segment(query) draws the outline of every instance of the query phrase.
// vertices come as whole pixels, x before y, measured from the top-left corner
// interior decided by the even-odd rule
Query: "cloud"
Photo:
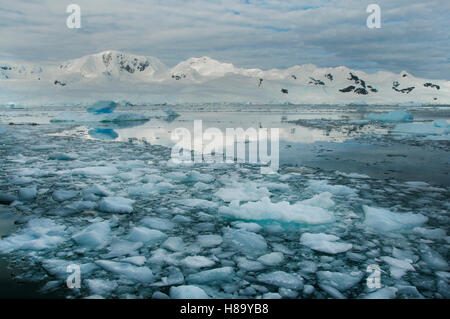
[[[449,57],[450,47],[448,24],[450,13],[450,2],[442,0],[430,0],[425,2],[417,0],[376,1],[381,8],[382,29],[368,29],[366,25],[366,6],[375,1],[347,0],[280,1],[276,0],[189,0],[133,0],[72,0],[81,6],[82,28],[77,30],[66,28],[66,6],[73,1],[0,0],[0,56],[15,60],[50,61],[61,61],[109,49],[121,50],[137,54],[156,56],[170,66],[190,57],[206,55],[244,67],[256,67],[265,69],[286,67],[299,64],[312,63],[322,66],[335,66],[344,65],[369,71],[386,70],[397,72],[404,70],[423,77],[449,79],[450,69]]]

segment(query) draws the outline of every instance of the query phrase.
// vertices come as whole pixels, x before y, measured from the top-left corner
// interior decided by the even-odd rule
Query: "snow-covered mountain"
[[[450,105],[450,81],[418,79],[404,70],[399,74],[387,72],[379,72],[371,74],[343,67],[329,68],[319,68],[310,64],[283,69],[264,70],[239,68],[230,63],[221,62],[208,57],[191,58],[170,68],[165,65],[157,58],[124,53],[117,51],[107,51],[60,63],[37,65],[29,63],[0,62],[0,105],[63,105],[88,103],[101,99],[124,101],[135,104],[154,104],[167,103],[171,104],[212,103],[255,103],[268,104],[283,103],[306,104],[429,104]]]

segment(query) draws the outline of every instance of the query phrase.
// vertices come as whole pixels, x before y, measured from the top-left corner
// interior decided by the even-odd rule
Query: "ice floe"
[[[339,242],[340,238],[334,235],[322,233],[302,233],[300,240],[301,244],[305,245],[314,250],[331,254],[336,254],[348,251],[348,250],[352,249],[353,245],[349,243]]]

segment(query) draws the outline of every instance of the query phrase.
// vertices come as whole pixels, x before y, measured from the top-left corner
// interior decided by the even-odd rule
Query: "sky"
[[[321,67],[344,66],[369,72],[384,70],[398,73],[404,70],[421,77],[450,80],[450,0],[343,0],[339,1],[331,0],[208,0],[51,0],[0,0],[0,59],[39,62],[63,61],[107,50],[117,50],[136,54],[156,57],[170,67],[191,57],[208,56],[221,61],[230,62],[239,67],[268,69],[281,68],[311,63]],[[70,29],[66,26],[67,6],[74,3],[81,7],[81,29]],[[367,5],[377,3],[381,9],[381,29],[369,29],[365,22],[370,14],[366,12]]]

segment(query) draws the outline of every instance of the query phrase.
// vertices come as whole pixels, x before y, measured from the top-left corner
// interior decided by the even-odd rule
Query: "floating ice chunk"
[[[407,271],[415,271],[415,268],[411,265],[412,261],[413,260],[405,259],[398,259],[387,256],[385,256],[381,257],[381,259],[391,266],[390,267],[391,276],[396,279],[399,279],[406,274]]]
[[[11,184],[20,185],[31,184],[29,183],[33,182],[33,178],[26,176],[15,176],[10,180]]]
[[[118,105],[118,103],[111,101],[98,101],[91,106],[87,108],[87,112],[90,113],[99,114],[103,114],[112,113]]]
[[[121,197],[104,197],[100,202],[98,207],[100,211],[108,213],[114,213],[112,214],[121,213],[131,213],[133,210],[132,204],[134,203],[134,200],[129,199]]]
[[[294,299],[292,298],[297,298],[298,294],[298,292],[294,290],[286,288],[279,288],[279,290],[278,291],[281,296],[281,297],[285,298],[289,298]]]
[[[282,296],[278,293],[274,293],[271,292],[263,294],[262,298],[265,299],[282,299]]]
[[[261,274],[257,276],[257,280],[261,282],[279,287],[291,289],[295,290],[299,290],[303,289],[303,279],[300,275],[287,273],[283,271],[275,271],[273,272]]]
[[[143,242],[133,242],[125,240],[115,240],[108,248],[109,252],[106,254],[102,255],[102,258],[112,258],[127,255],[133,255],[137,254],[137,250],[143,246]]]
[[[15,195],[4,193],[0,193],[0,204],[10,205],[10,204],[14,202],[17,198]]]
[[[450,123],[448,123],[448,121],[444,119],[440,119],[442,120],[437,120],[433,121],[433,126],[443,128],[450,128]]]
[[[442,229],[438,228],[434,229],[430,229],[419,227],[415,227],[414,229],[413,227],[413,232],[418,234],[426,238],[431,239],[441,239],[446,237],[446,231]]]
[[[183,286],[174,287],[174,286],[170,288],[170,297],[174,299],[209,299],[209,297],[204,290],[196,286],[192,285],[181,285]]]
[[[260,255],[267,250],[267,244],[265,239],[261,235],[250,232],[243,230],[238,230],[229,228],[225,228],[224,231],[224,237],[223,235],[224,242],[234,249],[242,252],[249,255]]]
[[[213,186],[202,182],[198,182],[194,184],[193,189],[199,192],[201,192],[212,189],[213,187]]]
[[[137,113],[133,113],[117,112],[118,113],[114,113],[108,114],[101,119],[101,122],[106,122],[104,123],[110,122],[114,123],[125,122],[141,122],[147,121],[152,117],[149,115],[141,114]]]
[[[419,257],[409,250],[402,250],[395,247],[394,247],[392,251],[393,258],[394,257],[398,259],[411,261],[414,263],[418,261],[419,259]]]
[[[154,184],[145,184],[143,185],[130,187],[128,190],[128,194],[131,196],[139,196],[143,197],[144,196],[148,196],[153,194],[157,194],[157,190]]]
[[[17,233],[0,240],[0,251],[6,253],[16,250],[38,250],[51,249],[56,247],[60,244],[65,241],[65,231],[66,227],[58,224],[47,218],[37,218],[29,221],[23,229]]]
[[[427,222],[428,218],[422,214],[404,213],[395,213],[383,208],[379,208],[371,207],[364,205],[363,209],[365,213],[365,217],[364,224],[368,227],[376,231],[381,233],[397,231],[407,230],[423,224]]]
[[[269,191],[266,187],[262,187],[256,183],[252,182],[246,183],[235,183],[229,187],[222,188],[216,191],[214,195],[220,198],[226,202],[230,202],[235,200],[240,201],[255,201],[260,200],[265,197],[269,197],[271,195]]]
[[[104,247],[108,244],[109,240],[110,233],[111,231],[109,221],[104,221],[102,222],[97,222],[90,225],[80,232],[72,236],[72,239],[76,241],[81,246],[93,249],[95,248],[99,249]]]
[[[239,268],[248,271],[259,271],[263,269],[264,269],[264,265],[257,261],[249,260],[246,258],[242,257],[238,257],[236,260],[238,264]]]
[[[260,256],[257,260],[263,264],[267,266],[276,266],[282,263],[284,259],[284,255],[282,253],[278,252],[274,252]]]
[[[154,276],[152,272],[149,268],[144,266],[140,267],[132,265],[128,263],[110,261],[106,260],[99,260],[95,262],[95,263],[104,269],[111,272],[137,282],[150,283],[154,281]]]
[[[185,249],[185,245],[181,237],[169,237],[161,246],[165,248],[174,251],[181,251]]]
[[[186,177],[185,182],[197,182],[210,183],[214,181],[215,180],[214,175],[201,173],[197,171],[191,171]]]
[[[118,171],[116,167],[112,165],[108,166],[95,166],[80,168],[73,169],[72,172],[73,175],[94,176],[108,175],[112,175],[117,174]]]
[[[82,194],[83,192],[83,197],[88,197],[86,196],[94,195],[102,197],[105,197],[110,195],[108,191],[102,186],[98,185],[94,185],[87,188],[83,189]]]
[[[116,281],[112,281],[100,279],[87,279],[86,281],[88,288],[91,293],[95,295],[99,295],[103,296],[108,295],[116,289],[117,289],[118,285]]]
[[[338,171],[337,172],[338,174],[347,177],[357,179],[370,179],[370,176],[366,175],[367,174],[353,173],[346,173]]]
[[[37,195],[37,191],[36,187],[27,187],[19,189],[19,200],[24,201],[31,201],[35,199]]]
[[[397,124],[393,131],[395,133],[399,133],[424,136],[429,135],[442,135],[450,133],[450,127],[438,127],[430,124],[418,123],[404,123],[402,124]]]
[[[332,195],[344,196],[348,196],[355,195],[357,191],[356,190],[351,188],[344,185],[332,185],[328,184],[328,181],[324,180],[310,180],[309,182],[308,180],[309,188],[318,193],[324,192],[328,192],[334,194]]]
[[[397,285],[396,287],[398,290],[398,292],[399,298],[406,299],[424,299],[424,296],[420,294],[416,287],[412,286],[401,285]]]
[[[323,192],[323,193],[318,194],[309,199],[301,201],[302,204],[316,207],[320,207],[324,209],[329,209],[335,206],[335,202],[331,199],[333,195],[331,193],[327,192]]]
[[[76,201],[69,204],[64,207],[74,212],[80,212],[86,210],[91,210],[97,207],[97,203],[90,201]]]
[[[49,155],[48,159],[51,160],[52,160],[71,161],[77,159],[78,157],[76,154],[72,153],[53,153]]]
[[[213,247],[220,245],[223,241],[222,237],[218,235],[199,235],[197,238],[198,241],[201,247],[206,247],[204,248]]]
[[[70,265],[76,265],[80,267],[80,271],[84,276],[88,275],[98,267],[94,263],[90,263],[80,264],[79,262],[59,259],[47,259],[42,262],[43,268],[50,274],[61,279],[66,279],[70,273],[68,273],[67,268]]]
[[[395,110],[388,113],[380,113],[382,114],[374,113],[370,113],[370,114],[366,116],[366,119],[374,121],[391,122],[403,122],[412,121],[413,119],[413,115],[403,110]]]
[[[199,268],[210,267],[214,265],[215,263],[214,261],[210,259],[203,256],[188,256],[182,260],[182,264],[190,268]]]
[[[172,117],[176,117],[181,116],[178,113],[171,109],[167,109],[163,111],[168,115],[166,116]]]
[[[192,199],[187,199],[175,200],[174,202],[181,205],[194,208],[208,209],[217,207],[218,203],[206,200],[194,198],[190,198]]]
[[[398,289],[393,287],[384,287],[386,288],[382,288],[363,297],[365,299],[392,299],[396,296]]]
[[[351,288],[360,282],[363,277],[363,272],[357,272],[349,274],[345,273],[337,272],[324,271],[320,271],[316,273],[320,283],[326,285],[331,286],[338,290],[342,292]]]
[[[206,270],[190,275],[186,278],[187,282],[197,284],[213,284],[227,282],[232,281],[234,272],[232,267],[223,267],[221,268],[217,268],[209,270]]]
[[[174,224],[174,223],[166,219],[155,217],[147,216],[149,217],[142,218],[141,223],[148,227],[164,231],[168,231],[173,229],[175,225]]]
[[[195,170],[188,173],[178,172],[173,172],[168,174],[167,177],[173,180],[178,182],[189,183],[201,182],[204,183],[209,183],[213,182],[215,179],[214,175],[201,173]]]
[[[303,293],[307,295],[311,295],[315,290],[314,286],[310,285],[305,285],[303,291]]]
[[[95,128],[89,130],[88,133],[92,138],[103,140],[115,140],[119,136],[117,132],[113,129],[109,128]]]
[[[138,242],[149,243],[151,244],[159,242],[167,238],[167,235],[162,232],[158,230],[152,229],[150,229],[146,227],[133,227],[130,232],[127,238],[131,241]]]
[[[449,268],[448,263],[438,252],[434,250],[430,247],[424,244],[421,248],[421,254],[422,258],[426,263],[427,265],[433,269],[438,270],[447,271]]]
[[[233,224],[234,227],[252,232],[258,232],[262,230],[263,228],[263,227],[255,223],[242,222],[238,222]]]
[[[317,234],[309,233],[305,233],[301,235],[300,243],[314,250],[323,252],[331,254],[335,254],[345,252],[353,248],[352,244],[347,243],[337,242],[340,238],[336,236],[323,233],[315,233]]]
[[[146,257],[144,256],[133,256],[131,257],[127,257],[120,260],[122,262],[127,262],[137,266],[143,266],[146,262]]]
[[[333,287],[326,284],[320,283],[319,282],[319,287],[328,294],[335,299],[346,299],[346,298],[340,291]]]
[[[272,203],[269,198],[264,198],[260,201],[256,202],[249,202],[239,206],[239,202],[232,202],[228,207],[224,206],[219,208],[219,213],[237,218],[249,220],[275,220],[285,222],[293,222],[301,224],[321,224],[334,222],[335,218],[333,212],[327,211],[320,207],[306,205],[301,202],[298,202],[292,205],[285,201],[276,203]]]
[[[169,273],[167,277],[162,277],[160,282],[155,282],[157,283],[152,284],[152,286],[161,287],[166,286],[179,285],[184,283],[184,276],[182,272],[176,267],[169,267],[168,269]]]
[[[67,190],[55,190],[52,195],[52,199],[59,202],[63,202],[63,201],[71,199],[77,196],[78,194],[78,192],[77,191]]]

